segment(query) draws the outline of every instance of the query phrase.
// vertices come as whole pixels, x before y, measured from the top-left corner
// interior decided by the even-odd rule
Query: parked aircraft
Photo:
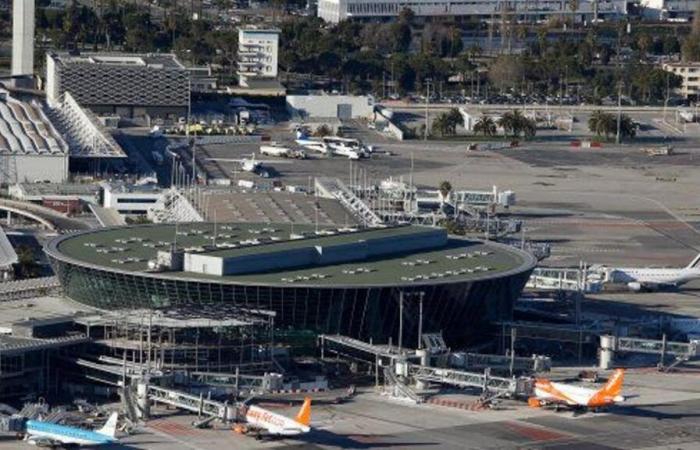
[[[286,147],[280,145],[275,143],[271,143],[268,145],[261,145],[260,152],[262,155],[282,157],[303,159],[307,156],[303,150],[296,150]]]
[[[302,129],[296,130],[296,138],[295,142],[299,145],[309,150],[326,155],[330,153],[330,149],[322,140],[310,137]]]
[[[26,434],[25,439],[28,443],[39,446],[57,447],[80,446],[86,445],[93,446],[118,442],[116,435],[116,429],[118,417],[118,413],[114,411],[103,427],[97,430],[87,430],[75,427],[37,420],[28,420],[26,423]]]
[[[279,161],[273,161],[257,160],[255,154],[251,154],[250,158],[209,158],[208,161],[221,162],[238,162],[242,171],[247,172],[254,173],[264,178],[269,178],[271,175],[272,168],[263,166],[266,164],[274,162],[276,164],[285,162]]]
[[[607,269],[608,277],[613,282],[625,283],[631,290],[638,291],[647,289],[650,290],[666,287],[677,287],[695,279],[700,279],[700,253],[684,268],[611,268]]]
[[[351,159],[358,159],[368,157],[373,150],[371,146],[365,146],[359,139],[337,137],[333,136],[327,136],[322,138],[323,142],[326,144],[333,154],[341,156],[345,156]]]
[[[243,434],[255,434],[260,437],[262,433],[271,436],[292,436],[310,432],[311,410],[311,398],[306,397],[302,406],[294,419],[289,418],[285,416],[254,405],[248,406],[242,406],[242,415],[243,421],[234,427],[234,431]]]
[[[538,407],[552,405],[557,407],[562,406],[578,409],[595,409],[612,405],[626,400],[621,394],[624,376],[624,369],[616,369],[604,387],[597,390],[563,383],[553,382],[547,379],[537,379],[535,383],[535,396],[528,399],[528,404],[532,407]]]

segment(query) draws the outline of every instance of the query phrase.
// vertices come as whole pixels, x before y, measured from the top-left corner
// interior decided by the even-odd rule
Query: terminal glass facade
[[[490,322],[510,319],[514,302],[518,297],[533,267],[526,267],[520,272],[485,279],[417,286],[379,286],[320,287],[276,286],[226,283],[215,280],[192,280],[159,274],[147,274],[123,272],[78,264],[58,259],[50,253],[50,260],[67,296],[79,302],[105,310],[136,308],[153,308],[158,309],[191,308],[219,303],[225,303],[252,309],[274,310],[276,327],[325,333],[337,333],[365,340],[372,339],[381,342],[398,335],[400,292],[404,291],[404,339],[408,341],[417,334],[418,324],[419,296],[410,293],[423,291],[424,332],[442,331],[449,344],[468,342],[484,331]]]

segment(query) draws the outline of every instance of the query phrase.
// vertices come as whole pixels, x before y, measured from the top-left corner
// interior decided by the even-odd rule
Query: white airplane
[[[332,151],[334,155],[343,156],[347,157],[348,159],[355,160],[359,160],[363,155],[363,154],[353,149],[353,148],[342,145],[338,145],[333,148]]]
[[[260,436],[261,431],[270,436],[293,436],[310,432],[311,410],[311,398],[306,397],[302,406],[294,419],[289,418],[285,416],[254,405],[242,407],[244,422],[234,426],[234,431],[243,434],[248,434],[252,433]]]
[[[28,420],[26,423],[26,431],[25,440],[32,445],[54,447],[81,446],[86,445],[93,446],[113,443],[118,442],[116,435],[116,429],[118,417],[118,413],[114,411],[103,427],[97,430],[89,430],[47,422],[35,420]]]
[[[303,150],[296,150],[285,147],[275,143],[271,143],[268,145],[260,145],[260,153],[263,155],[281,157],[294,158],[303,159],[307,156]]]
[[[255,154],[252,154],[250,158],[208,158],[207,161],[222,162],[239,162],[242,171],[257,174],[264,178],[268,178],[271,176],[270,171],[263,166],[263,164],[273,163],[286,163],[282,161],[271,161],[257,160]]]
[[[616,369],[604,387],[597,390],[563,383],[553,382],[547,379],[537,379],[535,383],[535,396],[528,399],[528,405],[535,408],[549,405],[562,406],[579,409],[595,409],[608,406],[625,401],[625,399],[621,394],[622,386],[624,378],[624,369]]]
[[[643,289],[652,289],[664,287],[678,287],[692,280],[700,278],[700,253],[684,268],[614,268],[608,269],[609,276],[614,282],[625,283],[632,291],[639,291]]]
[[[296,143],[310,150],[326,155],[331,154],[346,157],[353,160],[356,160],[367,157],[372,151],[372,147],[363,145],[359,140],[350,138],[344,138],[332,136],[326,136],[320,139],[308,137],[303,129],[296,131],[297,135]]]
[[[322,140],[327,146],[333,154],[347,157],[350,159],[358,159],[367,157],[371,154],[373,150],[372,146],[365,146],[359,139],[337,137],[333,136],[327,136],[322,138]]]
[[[296,133],[296,138],[295,142],[299,145],[304,147],[309,150],[325,155],[329,154],[330,150],[327,144],[322,141],[323,140],[308,137],[304,131],[300,129]]]

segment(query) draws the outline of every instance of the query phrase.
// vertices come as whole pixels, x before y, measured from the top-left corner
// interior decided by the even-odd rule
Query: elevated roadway
[[[52,230],[61,231],[83,230],[90,229],[89,225],[83,221],[71,218],[52,209],[31,203],[3,198],[0,201],[0,211],[4,211],[11,215],[14,214],[39,223]]]

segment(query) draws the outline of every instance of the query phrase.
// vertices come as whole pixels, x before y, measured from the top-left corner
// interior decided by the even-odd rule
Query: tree
[[[616,133],[616,119],[613,114],[601,111],[602,110],[595,110],[589,118],[588,123],[589,130],[599,136],[604,135],[607,140],[611,134]]]
[[[500,55],[491,65],[488,72],[488,78],[495,87],[502,91],[509,89],[515,89],[521,83],[525,76],[526,72],[526,68],[520,57],[509,55]]]
[[[434,120],[432,124],[432,132],[435,134],[440,134],[441,136],[454,135],[456,134],[456,129],[458,125],[463,124],[463,119],[460,112],[456,108],[452,108],[450,111],[439,114]]]
[[[481,134],[485,136],[490,137],[495,136],[497,131],[497,127],[495,122],[492,117],[488,116],[483,116],[473,125],[473,130],[475,134]]]
[[[684,61],[696,61],[700,60],[700,6],[699,4],[695,13],[690,34],[686,38],[683,43],[681,50]]]
[[[36,259],[32,248],[23,244],[18,246],[16,251],[18,258],[17,266],[19,274],[22,278],[30,278],[38,276],[39,268],[36,262]]]
[[[636,136],[636,134],[638,127],[636,123],[626,114],[622,114],[620,118],[620,135],[621,139],[627,138],[632,139]]]
[[[652,37],[647,33],[645,32],[640,34],[637,40],[636,44],[639,50],[641,58],[645,58],[652,46],[653,42]]]
[[[590,131],[594,132],[599,136],[604,135],[608,139],[612,136],[617,134],[617,118],[614,114],[603,112],[598,110],[593,112],[588,122]],[[620,136],[622,139],[627,138],[635,138],[638,126],[627,114],[622,114],[620,117]]]
[[[313,136],[318,137],[323,137],[327,136],[332,135],[332,131],[330,127],[325,124],[323,124],[316,128],[316,129],[313,134]]]
[[[446,180],[443,180],[439,185],[438,189],[443,199],[446,199],[449,194],[452,190],[452,186],[450,182]]]
[[[447,118],[445,113],[441,113],[434,119],[431,126],[431,130],[433,134],[438,134],[442,136],[449,134],[449,126]]]
[[[498,125],[502,127],[507,135],[514,137],[518,137],[522,134],[526,137],[533,137],[536,133],[536,125],[535,121],[524,116],[520,110],[514,110],[511,112],[507,112],[497,121]]]

